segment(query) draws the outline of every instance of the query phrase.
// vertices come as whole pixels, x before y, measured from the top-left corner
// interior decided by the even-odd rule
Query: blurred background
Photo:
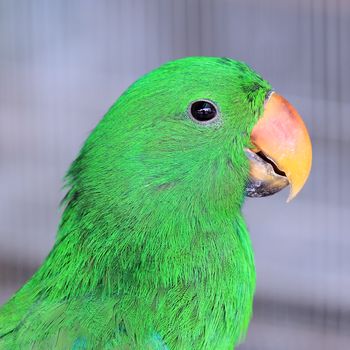
[[[59,203],[64,194],[62,179],[69,164],[74,159],[88,134],[124,89],[142,74],[169,60],[191,55],[226,56],[244,61],[264,76],[275,88],[295,105],[306,122],[312,137],[314,149],[314,162],[311,177],[301,194],[290,204],[286,205],[287,192],[265,199],[247,200],[244,208],[254,245],[257,269],[257,288],[254,317],[245,342],[239,350],[350,349],[350,280],[349,179],[350,165],[348,152],[350,145],[350,0],[140,0],[90,1],[0,0],[0,304],[4,302],[36,269],[52,247],[60,214]]]

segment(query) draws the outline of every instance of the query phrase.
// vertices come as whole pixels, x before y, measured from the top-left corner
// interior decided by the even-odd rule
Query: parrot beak
[[[250,176],[246,191],[247,196],[254,197],[262,197],[271,195],[290,185],[290,193],[287,202],[293,199],[303,187],[310,173],[312,161],[312,148],[310,138],[308,132],[304,123],[300,116],[293,106],[284,98],[276,93],[272,92],[265,103],[264,112],[262,116],[253,128],[251,135],[251,142],[254,148],[244,150],[250,162]]]

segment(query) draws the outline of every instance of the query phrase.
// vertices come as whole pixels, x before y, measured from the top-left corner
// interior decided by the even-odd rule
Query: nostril
[[[264,104],[266,105],[266,104],[269,100],[273,94],[274,92],[274,90],[270,90],[266,95]]]

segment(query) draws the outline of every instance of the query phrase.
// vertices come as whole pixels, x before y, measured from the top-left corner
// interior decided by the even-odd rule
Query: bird
[[[225,57],[185,57],[164,64],[143,76],[127,88],[107,112],[88,137],[65,177],[66,194],[62,202],[64,208],[53,248],[37,271],[0,309],[0,350],[33,349],[85,350],[92,349],[232,350],[244,339],[252,314],[256,280],[253,249],[242,209],[246,197],[265,197],[290,186],[288,202],[299,193],[309,176],[312,160],[312,146],[306,126],[296,109],[263,78],[245,63]]]

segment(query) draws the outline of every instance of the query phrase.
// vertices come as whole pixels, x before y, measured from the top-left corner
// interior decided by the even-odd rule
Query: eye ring
[[[191,119],[198,123],[203,124],[208,124],[212,123],[216,120],[218,119],[219,113],[218,109],[216,105],[213,101],[206,99],[201,99],[191,102],[188,108],[188,113]]]

